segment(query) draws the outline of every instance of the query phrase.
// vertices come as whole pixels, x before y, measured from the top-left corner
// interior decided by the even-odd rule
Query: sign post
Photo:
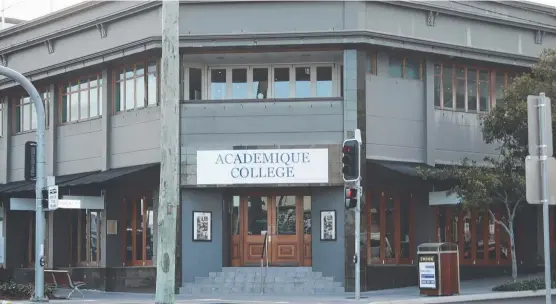
[[[556,172],[556,166],[554,158],[552,157],[553,151],[552,128],[551,105],[550,99],[546,97],[544,93],[540,93],[540,96],[528,96],[528,134],[529,156],[525,159],[526,169],[526,191],[527,201],[531,204],[537,204],[541,203],[543,206],[543,230],[544,246],[546,303],[551,304],[551,287],[549,223],[549,203],[554,204],[555,200],[554,190],[549,190],[549,179],[554,180]]]

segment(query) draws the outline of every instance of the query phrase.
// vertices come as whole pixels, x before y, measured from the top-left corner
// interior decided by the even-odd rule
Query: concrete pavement
[[[303,303],[307,304],[344,303],[387,304],[456,303],[494,303],[501,302],[518,303],[522,302],[533,303],[538,300],[544,301],[544,291],[498,292],[492,292],[491,288],[509,280],[509,278],[492,278],[461,282],[461,294],[457,296],[441,297],[426,297],[420,296],[417,287],[413,287],[365,292],[361,293],[362,298],[354,301],[352,292],[340,294],[322,295],[304,295],[300,296],[284,295],[263,295],[259,294],[245,295],[208,295],[204,296],[176,295],[176,304],[222,304],[226,303],[261,304],[276,304]],[[96,303],[141,304],[154,302],[154,295],[150,294],[107,292],[84,290],[85,298],[81,300],[79,295],[74,293],[72,300],[51,300],[50,303],[80,304],[89,303]],[[521,276],[519,280],[542,276],[536,275]],[[13,301],[13,303],[33,303],[28,301]],[[66,295],[62,291],[59,296]],[[556,288],[552,293],[556,295]]]

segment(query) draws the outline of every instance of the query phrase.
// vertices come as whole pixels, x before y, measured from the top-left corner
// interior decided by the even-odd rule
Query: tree
[[[464,158],[461,164],[442,168],[418,168],[424,179],[431,178],[440,180],[455,179],[458,183],[448,191],[448,195],[455,193],[460,199],[464,208],[471,209],[486,210],[494,221],[502,227],[509,234],[512,262],[512,277],[515,282],[517,278],[517,265],[515,251],[514,220],[520,206],[525,200],[524,159],[514,158],[504,153],[498,158],[485,158],[486,165],[479,165],[475,162]],[[498,218],[493,210],[500,207],[504,210]]]
[[[556,49],[547,49],[542,52],[538,61],[531,69],[531,73],[524,73],[515,78],[504,91],[504,97],[502,101],[498,100],[496,105],[491,112],[481,117],[483,136],[486,143],[497,145],[500,156],[496,158],[489,158],[485,159],[486,166],[464,159],[461,164],[441,169],[422,168],[421,172],[424,178],[434,177],[444,179],[449,175],[459,183],[448,192],[460,195],[465,207],[474,207],[488,210],[491,217],[504,228],[509,235],[512,254],[512,276],[515,282],[517,275],[513,222],[520,206],[525,200],[525,185],[524,160],[528,153],[527,102],[527,95],[537,95],[542,92],[556,101],[556,54]],[[504,217],[496,218],[491,208],[498,205],[503,206],[506,211]],[[556,102],[552,102],[552,113],[556,114]]]

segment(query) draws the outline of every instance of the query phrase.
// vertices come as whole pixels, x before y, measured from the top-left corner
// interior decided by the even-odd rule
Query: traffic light
[[[345,191],[345,206],[346,210],[349,209],[355,208],[357,205],[357,189],[353,188],[346,188]]]
[[[344,181],[349,182],[358,180],[360,176],[360,147],[359,142],[355,139],[349,139],[344,141],[342,151],[343,155],[342,160],[343,166],[342,170],[343,176]]]

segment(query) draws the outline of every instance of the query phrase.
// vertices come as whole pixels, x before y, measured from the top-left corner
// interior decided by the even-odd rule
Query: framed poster
[[[193,241],[212,241],[212,233],[211,229],[212,225],[212,212],[204,211],[193,211]]]
[[[320,213],[320,241],[336,241],[336,210],[322,210]]]
[[[419,257],[419,289],[437,289],[437,280],[438,276],[437,265],[437,255],[423,255]]]

